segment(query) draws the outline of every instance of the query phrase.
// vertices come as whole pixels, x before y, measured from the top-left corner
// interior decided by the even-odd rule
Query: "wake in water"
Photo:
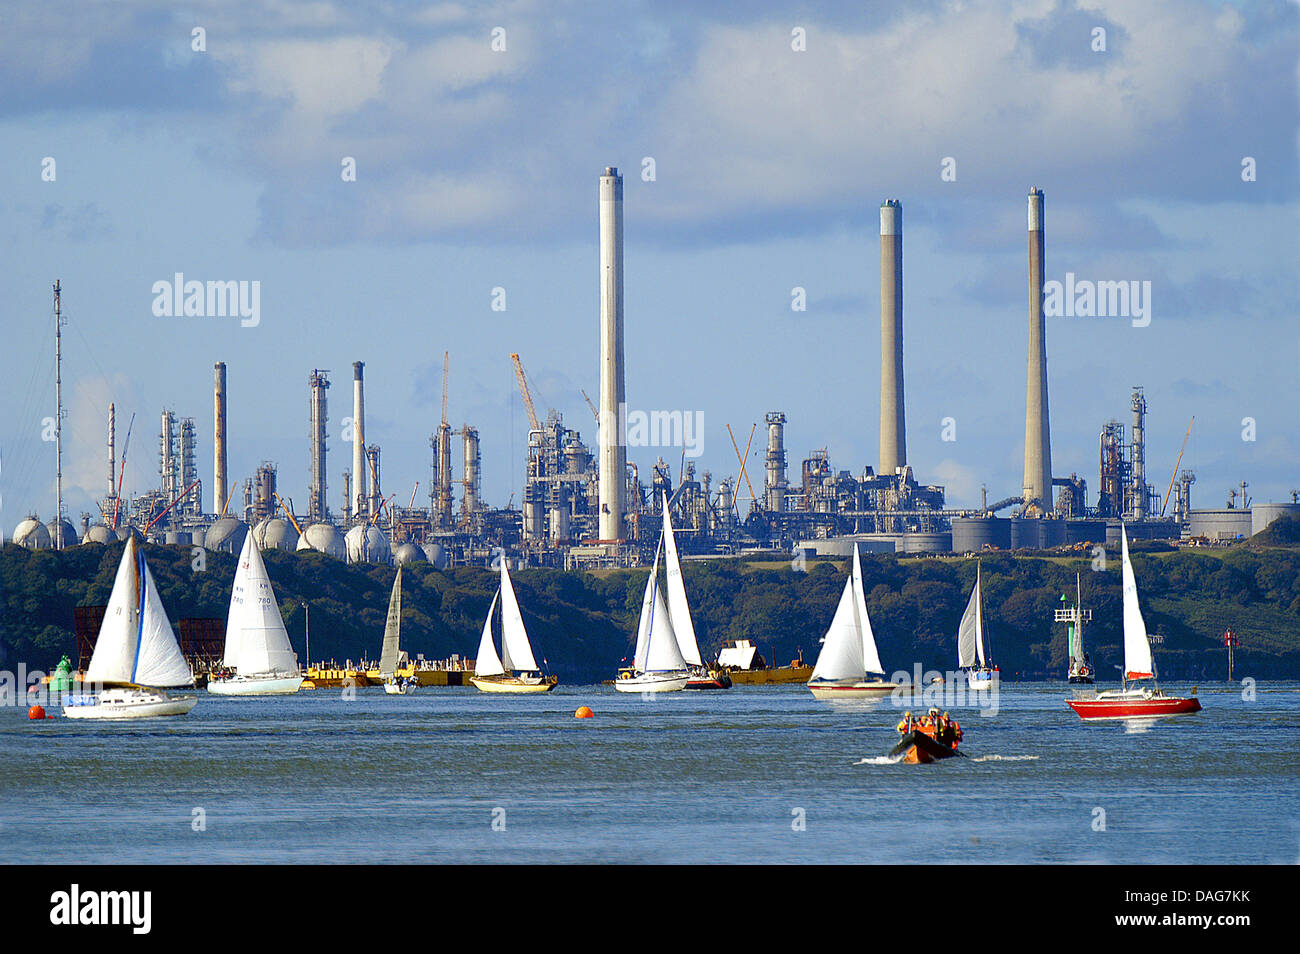
[[[969,759],[974,762],[1001,761],[1019,761],[1038,760],[1040,756],[1034,755],[1014,755],[1006,756],[993,754],[975,757]]]
[[[904,756],[902,752],[896,756],[890,756],[888,755],[861,759],[857,762],[852,764],[861,765],[884,765],[897,764]]]

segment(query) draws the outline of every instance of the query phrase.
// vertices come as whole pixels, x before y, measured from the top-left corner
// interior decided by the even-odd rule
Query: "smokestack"
[[[883,202],[880,208],[881,378],[879,474],[892,476],[899,467],[907,464],[905,432],[902,321],[902,218],[901,203],[893,199]]]
[[[786,414],[777,411],[767,413],[766,420],[769,430],[766,469],[767,510],[778,512],[785,511],[785,493],[788,486],[786,472],[787,460],[783,437],[783,428],[786,421]]]
[[[227,502],[227,452],[226,439],[227,409],[226,386],[226,366],[224,362],[217,362],[214,367],[214,514],[220,515]]]
[[[311,442],[311,482],[308,506],[308,519],[315,521],[325,521],[328,511],[327,498],[326,457],[327,399],[326,390],[330,385],[326,372],[314,368],[309,378],[310,392]]]
[[[623,179],[615,167],[608,167],[600,178],[599,197],[600,244],[600,307],[601,329],[600,382],[599,536],[603,540],[618,540],[624,537],[623,519],[626,476],[626,451],[621,428],[623,407],[625,403],[624,355],[623,220]]]
[[[110,402],[109,411],[108,433],[109,471],[109,482],[108,497],[113,497],[116,491],[116,466],[115,443],[115,404]]]
[[[1036,186],[1028,193],[1028,285],[1029,307],[1027,387],[1025,434],[1025,454],[1023,492],[1026,505],[1037,503],[1046,512],[1052,511],[1051,456],[1043,295],[1045,260],[1044,243],[1044,195]]]
[[[355,517],[360,518],[366,513],[367,499],[366,451],[364,429],[363,362],[353,362],[354,378],[353,445],[352,485],[353,512]]]

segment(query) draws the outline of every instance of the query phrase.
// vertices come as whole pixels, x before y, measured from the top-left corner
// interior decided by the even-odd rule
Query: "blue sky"
[[[891,196],[904,203],[904,312],[908,455],[921,481],[944,484],[955,507],[1017,494],[1021,485],[1026,341],[1025,192],[1034,184],[1046,191],[1047,277],[1152,282],[1152,324],[1140,329],[1119,318],[1048,320],[1053,472],[1084,475],[1095,503],[1098,430],[1112,416],[1127,423],[1130,386],[1147,388],[1149,477],[1163,494],[1190,416],[1197,416],[1183,466],[1197,470],[1194,504],[1216,507],[1243,478],[1257,499],[1283,499],[1300,481],[1297,7],[1285,2],[755,4],[723,15],[682,3],[343,4],[287,3],[8,3],[0,36],[0,312],[5,342],[0,389],[0,524],[7,535],[27,512],[52,513],[53,445],[41,442],[41,419],[54,413],[50,284],[64,283],[67,500],[73,519],[105,491],[107,401],[117,401],[120,445],[136,412],[126,490],[155,486],[160,409],[197,419],[200,471],[211,506],[211,365],[228,362],[232,478],[276,460],[281,490],[306,507],[309,371],[330,368],[330,505],[340,509],[351,361],[367,362],[367,438],[382,445],[385,492],[426,500],[443,350],[451,351],[450,419],[480,429],[487,501],[519,504],[526,425],[508,355],[519,351],[539,398],[594,442],[594,423],[578,389],[598,393],[597,177],[607,164],[625,172],[627,395],[632,408],[702,411],[706,438],[699,466],[719,478],[739,471],[725,425],[741,437],[771,409],[785,410],[792,475],[809,450],[826,447],[836,467],[858,473],[878,455],[878,204]],[[227,318],[155,318],[151,286],[179,271],[192,279],[261,281],[261,324],[248,329]],[[807,312],[790,310],[792,287],[807,288]],[[341,180],[342,157],[356,158],[357,182]],[[941,441],[942,418],[955,417],[957,441]],[[659,451],[632,449],[644,474]],[[956,159],[956,181],[940,180],[943,158]],[[496,286],[506,288],[506,312],[489,307]],[[56,181],[42,181],[43,158],[56,159]],[[1242,181],[1242,158],[1255,159],[1256,181]],[[643,157],[655,158],[655,181],[640,178]],[[1256,441],[1242,441],[1243,418],[1255,419]],[[1106,52],[1092,50],[1094,28],[1106,30]],[[205,29],[206,51],[192,50],[193,28]],[[790,48],[795,27],[806,31],[806,50]]]

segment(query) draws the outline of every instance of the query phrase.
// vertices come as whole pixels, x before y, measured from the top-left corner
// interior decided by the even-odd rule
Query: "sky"
[[[758,423],[748,470],[761,494],[764,414],[784,410],[792,480],[809,451],[826,448],[837,471],[877,464],[880,366],[878,205],[889,197],[902,202],[907,456],[920,482],[945,485],[950,507],[1018,495],[1022,482],[1027,336],[1026,191],[1045,191],[1046,279],[1150,282],[1150,323],[1115,316],[1047,318],[1053,474],[1080,474],[1096,504],[1099,430],[1108,419],[1130,424],[1130,387],[1146,388],[1148,478],[1163,496],[1192,416],[1182,467],[1195,470],[1194,507],[1217,507],[1243,479],[1256,500],[1287,500],[1300,483],[1299,13],[1291,2],[1210,3],[1193,0],[748,4],[711,12],[691,3],[118,2],[7,2],[0,25],[0,528],[7,536],[28,512],[49,520],[54,504],[53,281],[63,283],[64,495],[73,522],[108,490],[107,405],[116,402],[119,451],[135,414],[123,491],[157,487],[159,415],[164,407],[195,419],[206,509],[212,509],[212,364],[227,362],[231,479],[275,461],[281,493],[307,507],[310,371],[329,369],[329,506],[341,511],[352,361],[366,362],[366,439],[381,446],[384,493],[426,504],[444,350],[450,352],[449,420],[480,430],[484,498],[495,507],[521,501],[527,424],[508,355],[520,353],[541,412],[552,406],[594,446],[596,431],[581,390],[598,399],[598,177],[607,165],[624,172],[626,386],[629,408],[702,414],[701,470],[719,480],[740,471],[726,425],[742,444]],[[156,316],[154,283],[186,280],[259,282],[259,319]],[[644,475],[661,453],[677,477],[682,448],[635,447],[628,454]]]

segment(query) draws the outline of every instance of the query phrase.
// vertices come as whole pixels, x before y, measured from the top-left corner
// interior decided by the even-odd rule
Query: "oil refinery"
[[[152,541],[238,553],[248,532],[263,549],[313,550],[347,562],[487,565],[500,550],[520,564],[573,568],[648,564],[660,528],[660,509],[667,500],[683,551],[694,556],[770,555],[845,556],[855,543],[869,552],[958,553],[1118,543],[1122,520],[1133,538],[1220,542],[1256,534],[1280,515],[1300,513],[1295,491],[1290,502],[1253,504],[1242,481],[1220,509],[1194,509],[1190,497],[1196,474],[1177,463],[1166,490],[1151,482],[1146,455],[1147,401],[1142,387],[1132,388],[1129,427],[1112,418],[1100,426],[1096,494],[1090,499],[1085,477],[1052,471],[1046,328],[1043,305],[1046,244],[1045,194],[1035,187],[1027,193],[1028,306],[1023,486],[990,503],[985,492],[978,508],[948,509],[943,486],[921,482],[907,458],[903,347],[903,209],[897,198],[880,204],[880,375],[878,461],[854,471],[836,467],[823,447],[802,458],[792,479],[787,451],[787,415],[779,408],[764,412],[766,449],[762,474],[747,470],[757,425],[742,448],[734,432],[735,468],[718,479],[682,455],[675,474],[672,460],[629,461],[625,421],[623,178],[609,166],[599,176],[599,407],[583,395],[594,416],[595,447],[554,408],[540,414],[520,355],[508,354],[528,422],[521,505],[490,506],[481,493],[480,430],[468,423],[452,429],[448,402],[451,355],[443,354],[441,417],[429,436],[428,506],[416,506],[418,485],[405,502],[384,488],[380,442],[367,442],[364,361],[352,363],[351,455],[336,484],[328,480],[329,369],[308,370],[308,496],[302,509],[276,489],[280,462],[264,461],[241,483],[228,480],[227,402],[254,398],[228,390],[227,365],[214,363],[211,494],[206,494],[197,465],[200,441],[195,418],[164,407],[159,416],[157,487],[124,498],[121,487],[134,419],[119,454],[116,405],[108,405],[107,484],[97,515],[83,514],[78,529],[63,514],[61,411],[55,440],[58,519],[43,524],[33,513],[16,527],[12,541],[31,548],[110,542],[134,527]],[[60,285],[55,284],[56,364],[62,368]],[[55,397],[62,408],[61,372]]]

